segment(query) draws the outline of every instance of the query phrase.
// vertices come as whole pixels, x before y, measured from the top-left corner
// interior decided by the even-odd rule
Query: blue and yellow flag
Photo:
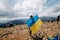
[[[59,40],[58,36],[59,38],[58,33],[56,36],[55,34],[54,40]]]
[[[34,17],[29,19],[26,23],[28,27],[29,27],[33,34],[37,33],[42,25],[43,23],[39,18],[37,15],[35,16]]]
[[[54,39],[50,34],[48,37],[49,40],[54,40]]]
[[[54,38],[50,35],[48,37],[49,40],[58,40],[58,35],[55,35]]]

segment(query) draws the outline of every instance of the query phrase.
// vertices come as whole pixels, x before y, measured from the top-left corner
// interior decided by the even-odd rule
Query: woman
[[[41,40],[44,39],[39,37],[35,34],[33,35],[31,30],[30,29],[29,27],[30,32],[30,36],[34,39],[32,40]],[[32,18],[33,22],[32,20],[32,23],[36,23],[35,22],[32,15],[29,17]]]

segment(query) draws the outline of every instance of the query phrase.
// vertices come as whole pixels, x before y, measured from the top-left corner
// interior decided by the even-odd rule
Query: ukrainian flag
[[[55,34],[54,40],[59,40],[59,38],[58,33],[56,36]]]
[[[54,38],[50,35],[49,36],[49,40],[58,40],[58,35],[55,35]]]
[[[26,23],[28,27],[29,27],[33,34],[36,34],[39,30],[43,23],[39,18],[37,15],[35,16],[34,17],[29,19]]]

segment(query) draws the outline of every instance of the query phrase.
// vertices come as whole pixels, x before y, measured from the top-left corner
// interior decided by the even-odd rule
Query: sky
[[[0,23],[6,22],[5,23],[12,20],[18,19],[27,18],[31,15],[34,15],[32,16],[37,15],[40,17],[45,17],[43,16],[51,17],[55,17],[59,15],[60,15],[60,0],[0,0]]]

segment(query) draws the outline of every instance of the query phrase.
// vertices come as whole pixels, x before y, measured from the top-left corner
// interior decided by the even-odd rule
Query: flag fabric
[[[54,40],[58,40],[58,36],[57,34],[54,38]]]
[[[49,40],[55,40],[53,38],[49,38]]]
[[[47,39],[52,40],[58,40],[58,35],[55,35],[54,38],[50,35],[48,36],[49,38]]]
[[[42,25],[44,23],[39,19],[38,15],[35,16],[29,19],[26,23],[28,27],[29,27],[33,34],[37,33]]]
[[[49,40],[53,40],[54,39],[50,34],[48,37]]]

